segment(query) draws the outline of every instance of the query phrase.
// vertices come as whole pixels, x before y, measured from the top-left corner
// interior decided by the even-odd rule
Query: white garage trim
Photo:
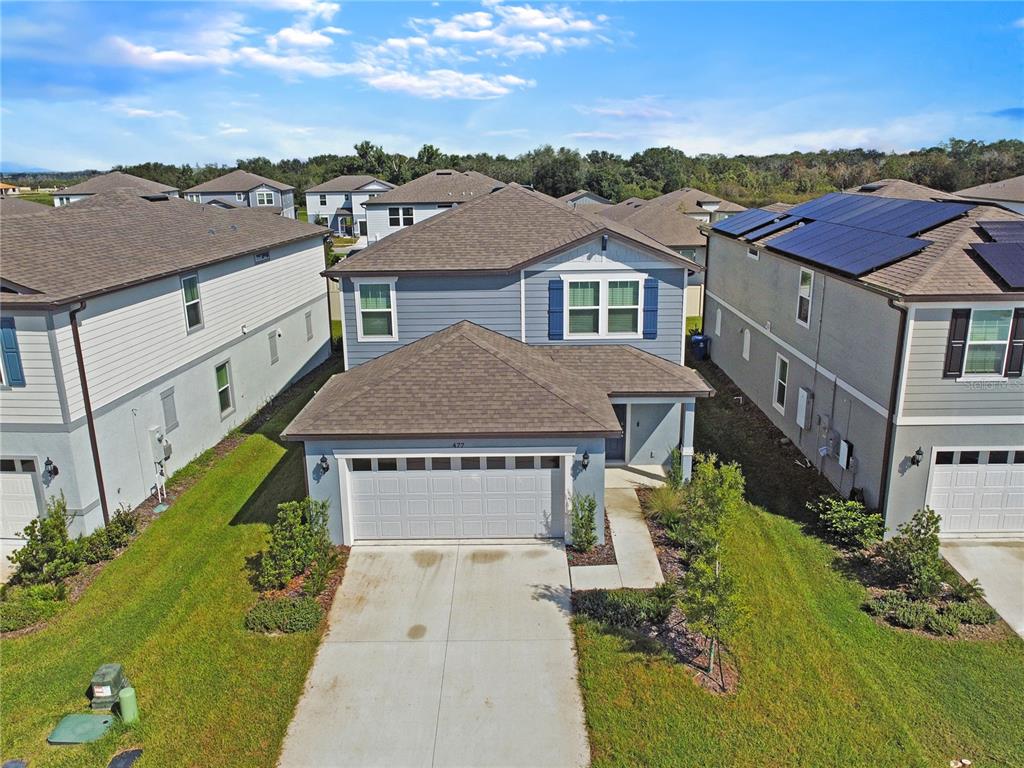
[[[942,516],[940,532],[944,538],[980,536],[1002,538],[1024,538],[1024,463],[1014,463],[1016,455],[1024,454],[1024,446],[969,446],[934,446],[931,450],[928,479],[926,489],[926,503]],[[945,488],[936,481],[946,472],[945,467],[950,467],[950,482],[954,484],[960,471],[955,467],[976,467],[976,476],[970,485],[961,486],[963,497],[970,495],[970,506],[963,505],[958,514],[952,498],[941,499]],[[962,452],[976,452],[984,455],[985,463],[981,462],[981,455],[977,464],[960,464],[957,460]],[[990,494],[1000,494],[999,507],[983,507],[978,504],[984,501],[984,490],[988,486]],[[1005,473],[1005,477],[996,485],[984,486],[989,471]],[[988,464],[990,452],[1007,452],[1006,464]],[[937,464],[938,454],[953,453],[954,463]],[[951,486],[948,495],[953,497],[955,488]]]

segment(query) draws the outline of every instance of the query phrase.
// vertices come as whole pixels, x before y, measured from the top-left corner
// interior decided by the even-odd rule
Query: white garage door
[[[35,461],[26,459],[1,459],[0,464],[0,538],[17,538],[31,521],[39,516],[40,511],[35,488]]]
[[[562,536],[564,531],[564,488],[560,456],[501,456],[403,457],[348,460],[348,480],[352,509],[353,535],[356,540],[381,539],[543,538]]]
[[[931,470],[929,505],[942,516],[942,533],[981,533],[996,534],[1024,532],[1024,449],[1013,450],[997,449],[937,450]]]

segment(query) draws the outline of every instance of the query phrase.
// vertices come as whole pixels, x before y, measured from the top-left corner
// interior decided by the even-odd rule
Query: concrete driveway
[[[1024,541],[987,542],[980,540],[943,541],[940,552],[952,566],[967,580],[977,578],[984,590],[986,599],[1019,636],[1024,637]]]
[[[357,546],[352,550],[345,577],[331,613],[329,630],[319,650],[285,740],[280,765],[289,768],[321,766],[425,766],[452,767],[518,766],[570,768],[589,764],[589,750],[577,680],[574,647],[568,620],[570,611],[569,573],[564,550],[559,544],[533,541],[524,543]]]

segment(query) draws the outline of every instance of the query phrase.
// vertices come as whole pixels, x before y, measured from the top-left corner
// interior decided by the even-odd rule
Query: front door
[[[359,227],[359,236],[367,236],[367,223],[365,219],[358,221]]]
[[[627,404],[613,404],[613,409],[623,432],[622,436],[615,438],[606,438],[605,449],[606,447],[606,460],[610,462],[625,462],[625,431],[627,428]]]

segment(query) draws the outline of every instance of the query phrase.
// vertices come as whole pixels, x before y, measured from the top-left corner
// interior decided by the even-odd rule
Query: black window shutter
[[[956,378],[961,376],[963,370],[967,335],[971,313],[971,309],[953,309],[952,314],[943,374],[943,378]]]
[[[1024,308],[1015,308],[1010,333],[1010,343],[1004,375],[1008,377],[1021,377],[1024,369]]]

